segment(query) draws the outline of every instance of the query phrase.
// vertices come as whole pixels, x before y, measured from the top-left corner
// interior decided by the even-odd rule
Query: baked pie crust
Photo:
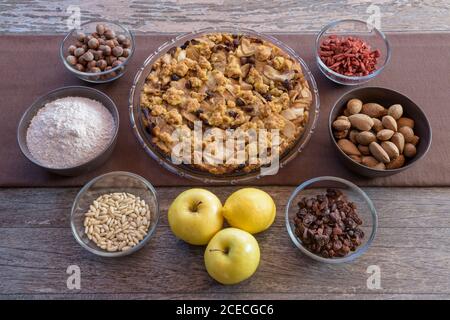
[[[247,132],[251,130],[267,129],[266,139],[269,147],[269,157],[276,153],[270,152],[271,142],[270,129],[279,129],[278,154],[281,156],[292,147],[302,134],[308,121],[309,112],[312,102],[312,95],[300,64],[281,49],[270,42],[251,35],[224,33],[209,33],[188,41],[182,46],[172,48],[154,63],[141,92],[140,103],[142,114],[141,118],[153,144],[169,158],[178,141],[173,136],[174,130],[183,130],[188,133],[192,132],[195,121],[201,121],[203,133],[208,129],[225,134],[226,130],[232,129]],[[205,161],[198,163],[193,158],[196,152],[192,152],[192,167],[218,175],[252,171],[266,164],[261,160],[251,161],[247,158],[246,163],[227,163],[226,159],[215,164]],[[205,150],[210,143],[214,143],[214,135],[202,140],[201,149]],[[244,147],[247,152],[250,143],[247,136]],[[222,159],[223,153],[215,155]]]

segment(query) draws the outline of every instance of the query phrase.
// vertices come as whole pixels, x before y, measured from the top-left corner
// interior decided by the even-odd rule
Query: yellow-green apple
[[[177,237],[193,245],[206,245],[210,240],[223,226],[223,217],[221,212],[222,206],[221,201],[214,194],[209,191],[204,189],[195,188],[187,190],[178,195],[171,205],[168,212],[168,219],[171,230]]]
[[[260,258],[260,251],[258,243],[252,234],[236,228],[227,228],[218,232],[210,241],[206,249],[204,257],[206,269],[210,276],[222,284],[236,284],[252,276],[259,264]]]

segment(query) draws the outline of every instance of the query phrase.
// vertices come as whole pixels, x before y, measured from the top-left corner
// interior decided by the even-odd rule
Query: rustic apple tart
[[[252,171],[264,165],[276,155],[281,156],[290,149],[304,132],[313,100],[313,96],[300,64],[284,51],[272,43],[252,35],[225,33],[207,33],[188,41],[178,47],[173,47],[153,63],[141,92],[140,103],[143,124],[151,137],[152,143],[163,153],[170,157],[179,142],[173,132],[184,132],[183,136],[194,139],[195,124],[201,123],[203,132],[210,130],[213,134],[203,136],[200,150],[192,143],[192,167],[217,175]],[[244,149],[246,155],[244,161],[227,161],[226,153],[231,150],[216,148],[211,154],[214,161],[200,155],[202,161],[194,160],[198,153],[209,148],[209,144],[216,143],[217,136],[225,136],[231,130],[247,133],[244,144],[232,146],[234,152]],[[264,134],[268,146],[265,160],[247,157],[251,142],[248,133],[252,130]],[[278,130],[276,144],[271,133],[273,129]]]

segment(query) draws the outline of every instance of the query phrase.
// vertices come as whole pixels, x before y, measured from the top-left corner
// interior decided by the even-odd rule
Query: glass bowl
[[[99,20],[97,21],[92,21],[82,24],[79,29],[73,29],[64,38],[60,46],[60,57],[65,67],[73,74],[82,80],[92,83],[105,83],[113,81],[121,77],[125,73],[127,65],[134,53],[135,49],[135,41],[134,36],[131,31],[119,24],[108,21]],[[106,25],[116,33],[116,36],[123,35],[130,39],[131,43],[131,52],[123,63],[109,70],[95,73],[79,71],[77,70],[67,62],[66,57],[68,54],[68,49],[70,45],[75,45],[77,40],[76,37],[77,32],[82,32],[88,35],[96,31],[96,27],[99,23]]]
[[[118,171],[108,173],[97,177],[88,182],[79,192],[74,201],[71,212],[71,226],[72,232],[77,242],[85,249],[94,254],[104,257],[119,257],[128,255],[137,251],[146,245],[155,232],[160,216],[158,197],[155,188],[145,179],[138,175],[131,173]],[[109,252],[98,247],[93,241],[89,240],[84,231],[84,221],[85,215],[93,201],[102,195],[116,192],[127,192],[139,197],[149,205],[151,212],[151,220],[147,235],[135,246],[130,249],[125,251]]]
[[[29,160],[36,165],[50,172],[65,176],[77,176],[93,170],[103,164],[111,155],[115,147],[118,135],[119,125],[119,113],[115,104],[107,95],[100,91],[93,88],[81,86],[69,86],[56,89],[37,99],[24,113],[19,123],[17,131],[17,138],[20,149],[24,155]],[[111,113],[115,123],[114,134],[110,142],[103,151],[93,158],[86,162],[77,166],[68,168],[55,168],[47,167],[38,162],[32,155],[27,145],[26,138],[28,129],[32,120],[37,113],[42,108],[48,103],[58,99],[71,96],[88,98],[102,103]]]
[[[304,60],[292,49],[281,42],[274,37],[256,32],[248,29],[228,27],[211,27],[189,33],[180,35],[175,38],[164,43],[146,59],[143,65],[137,72],[130,92],[129,101],[129,113],[132,128],[139,142],[146,152],[161,165],[171,172],[183,177],[209,184],[234,184],[249,181],[263,177],[259,169],[246,173],[241,172],[225,175],[215,175],[208,172],[202,171],[185,164],[176,165],[151,142],[151,137],[147,132],[144,127],[141,120],[142,113],[140,109],[140,93],[145,83],[146,77],[150,73],[153,63],[173,47],[182,46],[185,42],[205,34],[217,32],[223,32],[248,35],[260,38],[272,43],[282,49],[300,64],[311,91],[313,99],[309,112],[309,119],[304,131],[295,144],[285,154],[280,155],[279,168],[283,168],[286,164],[297,156],[307,145],[316,126],[319,114],[319,95],[316,83],[312,74]]]
[[[330,176],[323,176],[311,179],[302,183],[294,190],[289,199],[285,211],[286,226],[289,235],[294,244],[307,256],[315,260],[322,262],[336,264],[352,261],[365,253],[373,241],[377,230],[378,220],[376,211],[372,202],[364,191],[354,184],[344,179]],[[332,188],[340,190],[347,196],[348,200],[355,203],[357,208],[357,212],[363,222],[360,227],[365,234],[361,244],[355,251],[351,252],[346,256],[337,258],[325,258],[310,251],[303,245],[301,240],[295,233],[294,219],[298,211],[298,203],[301,198],[315,196],[319,194],[325,193],[327,188]]]
[[[354,19],[346,19],[332,22],[322,28],[317,37],[315,47],[316,45],[315,56],[318,67],[325,76],[336,83],[344,85],[358,85],[366,82],[374,78],[381,73],[390,60],[391,53],[390,44],[383,32],[371,25],[363,21]],[[380,49],[381,56],[378,58],[377,69],[373,72],[365,76],[346,76],[336,72],[327,67],[320,58],[319,54],[322,41],[330,35],[337,35],[338,37],[347,36],[352,36],[360,38],[370,45],[372,50]]]

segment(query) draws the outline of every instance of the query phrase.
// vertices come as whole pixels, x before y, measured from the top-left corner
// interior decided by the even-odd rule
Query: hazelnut
[[[94,67],[90,69],[89,72],[94,73],[98,73],[102,71],[97,67]]]
[[[94,56],[95,61],[96,60],[99,60],[103,58],[103,51],[99,50],[97,50],[93,52]]]
[[[75,65],[74,68],[79,71],[84,72],[85,70],[84,66],[83,65],[78,63],[78,64]]]
[[[89,61],[87,64],[87,68],[89,69],[93,69],[91,68],[97,67],[97,62],[95,60],[91,60],[93,61]]]
[[[71,55],[70,55],[66,57],[66,61],[71,65],[73,66],[77,64],[77,58],[75,56]]]
[[[74,56],[77,57],[78,57],[82,56],[85,52],[86,51],[82,48],[76,48],[74,52]]]
[[[100,59],[102,60],[98,60],[96,63],[96,66],[102,70],[106,70],[105,69],[108,65],[106,61],[104,59]]]
[[[123,35],[118,35],[117,38],[117,40],[119,44],[124,43],[122,42],[126,40],[126,37]]]
[[[106,59],[105,59],[108,64],[108,65],[112,65],[117,59],[116,57],[109,55],[111,56],[107,56]]]
[[[123,49],[123,51],[122,56],[124,57],[128,57],[131,53],[131,49]]]
[[[86,51],[84,52],[88,51],[89,48],[88,47],[86,44],[83,44],[81,47]]]
[[[115,38],[115,32],[113,30],[109,29],[105,30],[104,34],[106,38],[107,39],[111,39]]]
[[[106,41],[105,39],[101,38],[98,39],[100,45],[105,45]]]
[[[117,46],[112,49],[112,54],[117,57],[120,57],[121,56],[123,52],[123,48],[119,46]]]
[[[113,68],[118,66],[122,64],[123,63],[119,60],[115,60],[112,64],[112,66]]]
[[[107,66],[105,69],[105,71],[108,71],[112,69],[112,67],[111,66]]]
[[[74,55],[74,53],[77,48],[75,45],[71,45],[68,47],[68,51],[70,55]]]
[[[118,58],[119,61],[124,62],[128,59],[122,56]]]
[[[88,47],[92,49],[97,49],[99,45],[99,41],[95,38],[91,38],[93,39],[90,39],[88,43]]]
[[[94,38],[92,35],[89,35],[84,38],[84,43],[87,44],[88,44],[89,41]]]
[[[131,40],[127,38],[123,41],[121,42],[123,43],[121,43],[124,48],[129,48],[131,45]]]
[[[86,36],[83,32],[79,31],[80,32],[77,32],[75,36],[78,41],[83,42]]]
[[[102,24],[98,24],[96,27],[96,31],[99,35],[103,35],[105,32],[105,26]]]
[[[101,37],[97,32],[93,32],[95,33],[92,33],[92,36],[97,39],[99,39]]]
[[[112,40],[108,40],[104,43],[111,48],[114,48],[115,46],[114,41]]]
[[[88,63],[87,62],[83,57],[84,55],[80,56],[78,59],[78,63],[84,66]]]
[[[111,47],[110,47],[106,45],[105,44],[104,50],[101,51],[103,51],[103,55],[106,56],[110,56],[112,51]]]
[[[75,46],[78,48],[83,46],[83,43],[77,40],[75,43]]]
[[[92,52],[88,52],[90,51],[87,52],[82,55],[84,56],[82,56],[85,61],[88,62],[92,61],[94,58],[94,54],[93,56]]]

